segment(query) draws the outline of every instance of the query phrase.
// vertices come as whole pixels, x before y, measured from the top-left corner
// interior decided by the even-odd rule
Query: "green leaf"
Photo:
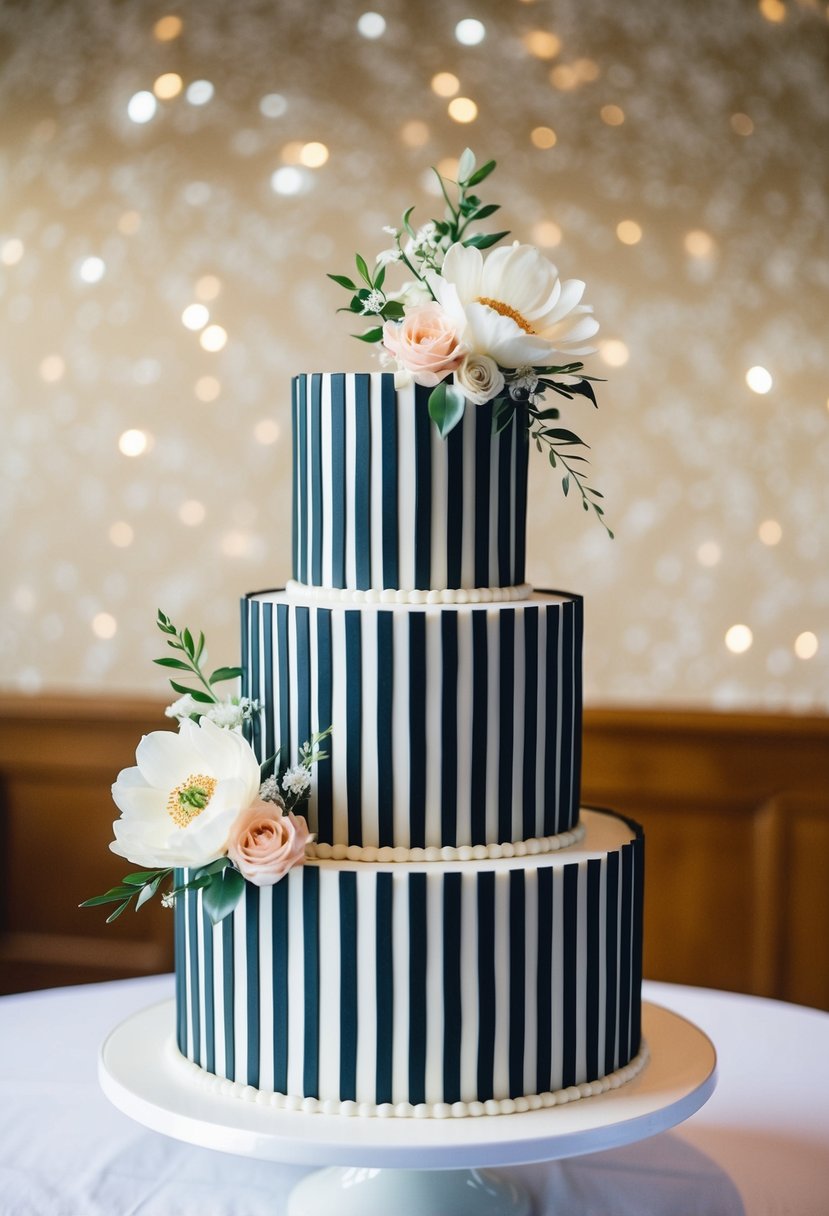
[[[161,878],[173,871],[168,870],[153,870],[133,873],[128,875],[123,879],[123,883],[128,886],[139,887],[156,878]]]
[[[131,900],[127,899],[113,912],[105,919],[107,924],[111,923],[123,913]]]
[[[457,169],[457,175],[458,183],[465,185],[469,183],[475,169],[476,163],[476,159],[474,154],[471,149],[467,147],[460,156]]]
[[[562,488],[565,498],[568,494],[570,486],[570,475],[569,473],[562,478]]]
[[[182,695],[188,695],[195,701],[202,704],[214,704],[216,699],[198,689],[193,689],[170,680],[172,689]]]
[[[365,259],[360,254],[356,254],[355,260],[358,271],[370,289],[372,286],[372,281]]]
[[[504,238],[509,235],[509,230],[492,234],[476,234],[463,240],[462,243],[465,247],[471,246],[481,250],[489,248],[497,243]]]
[[[188,672],[192,671],[192,665],[172,657],[163,657],[158,659],[153,660],[153,662],[164,667]]]
[[[498,414],[493,416],[493,434],[498,435],[508,427],[512,421],[514,416],[514,410],[503,410]]]
[[[475,211],[473,217],[476,220],[482,220],[489,217],[500,209],[500,204],[487,204]]]
[[[385,320],[397,320],[402,318],[405,314],[404,306],[398,301],[392,300],[387,300],[384,304],[381,314]]]
[[[539,420],[557,420],[560,416],[560,411],[557,407],[553,407],[540,411],[533,410],[533,416]]]
[[[483,165],[466,180],[464,184],[469,187],[473,187],[478,185],[482,181],[496,168],[496,161],[490,160]]]
[[[217,924],[226,916],[233,911],[243,894],[245,887],[245,880],[237,870],[229,866],[213,878],[209,885],[204,887],[202,896],[203,906],[213,924]]]
[[[182,632],[181,637],[185,650],[192,659],[195,655],[195,646],[192,635],[189,629],[185,628]]]
[[[78,907],[94,907],[109,903],[131,898],[135,894],[135,890],[129,886],[120,886],[111,889],[104,894],[93,897],[82,902]]]
[[[377,273],[374,283],[374,290],[381,290],[385,279],[387,268],[388,267],[383,263]]]
[[[333,274],[329,274],[326,276],[345,289],[353,292],[356,291],[356,284],[351,279],[346,276]]]
[[[587,397],[597,409],[598,405],[593,388],[588,380],[582,379],[581,381],[567,386],[571,394],[578,394]]]
[[[164,874],[159,874],[155,879],[144,885],[136,901],[135,909],[136,911],[155,895],[162,880]]]
[[[585,446],[580,438],[572,431],[562,428],[546,428],[541,431],[541,434],[561,444],[569,445],[569,444]]]
[[[466,399],[460,389],[444,382],[438,385],[431,393],[428,400],[428,409],[431,419],[435,422],[442,437],[445,438],[462,419],[466,403]]]
[[[214,861],[198,868],[194,873],[194,878],[199,879],[220,873],[231,864],[227,857],[221,857]]]
[[[175,628],[170,619],[160,608],[157,613],[157,625],[163,632],[175,634]]]
[[[243,668],[236,666],[227,666],[218,668],[209,676],[209,683],[211,686],[216,683],[238,678],[243,675]]]
[[[382,327],[377,327],[369,330],[362,334],[357,334],[351,335],[359,340],[369,343],[373,343],[381,341],[383,335],[383,331]]]
[[[204,632],[200,632],[199,639],[196,649],[194,660],[197,664],[203,655],[205,644],[205,636]]]
[[[402,217],[402,225],[410,236],[415,236],[415,231],[410,222],[410,218],[416,206],[412,205],[404,213]]]

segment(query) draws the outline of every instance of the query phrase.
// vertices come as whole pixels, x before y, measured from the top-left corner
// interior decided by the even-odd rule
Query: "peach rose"
[[[394,355],[401,367],[411,374],[416,383],[426,387],[435,387],[460,366],[466,352],[456,325],[435,301],[411,309],[401,322],[387,321],[383,328],[383,345]]]
[[[305,850],[310,834],[306,820],[289,812],[284,814],[274,803],[257,800],[238,816],[231,829],[227,852],[228,856],[247,880],[260,887],[274,885],[294,866],[304,864]]]

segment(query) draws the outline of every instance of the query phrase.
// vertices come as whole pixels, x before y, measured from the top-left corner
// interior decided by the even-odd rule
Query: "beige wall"
[[[424,170],[470,146],[500,164],[486,189],[517,238],[543,244],[565,277],[585,278],[605,343],[589,369],[602,377],[599,414],[579,404],[566,419],[592,443],[595,482],[605,493],[615,542],[561,493],[539,457],[531,476],[530,577],[539,585],[565,587],[585,594],[587,696],[591,702],[812,710],[829,705],[829,342],[829,185],[826,3],[704,2],[493,0],[433,4],[375,0],[387,29],[371,40],[356,28],[364,6],[344,1],[180,3],[181,34],[163,42],[153,32],[161,5],[77,0],[2,7],[0,258],[0,525],[3,529],[0,654],[6,688],[161,691],[153,617],[161,606],[179,623],[206,629],[216,663],[236,660],[238,596],[289,576],[288,380],[294,370],[371,369],[371,351],[353,341],[328,271],[347,271],[355,247],[370,257],[387,242],[381,230],[414,201],[423,220],[435,207]],[[143,125],[129,119],[129,100],[168,71],[215,86],[206,105],[173,96]],[[312,140],[329,149],[325,165],[301,170],[302,194],[275,193],[270,176]],[[182,311],[213,288],[209,320],[227,331],[225,348],[213,354],[181,323]],[[429,83],[438,71],[452,72],[479,110],[475,123],[456,124]],[[461,47],[453,28],[465,16],[485,23],[485,41]],[[746,371],[757,364],[772,373],[772,391],[760,396],[746,385]],[[751,628],[752,646],[731,654],[724,635],[735,623]],[[144,454],[122,455],[118,440],[131,429],[147,435]],[[797,658],[794,642],[805,633],[818,639],[813,657]],[[616,227],[627,219],[642,229],[638,243],[624,244]],[[535,147],[535,128],[553,129],[555,146]]]

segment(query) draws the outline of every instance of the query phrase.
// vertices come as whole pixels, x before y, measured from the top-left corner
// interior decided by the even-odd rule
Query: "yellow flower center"
[[[522,330],[529,334],[535,334],[536,332],[531,324],[518,312],[508,305],[500,301],[486,297],[478,297],[476,301],[489,307],[501,315],[511,318]]]
[[[170,792],[167,803],[167,810],[174,823],[179,827],[185,828],[207,807],[217,785],[217,779],[206,775],[190,775],[185,781]]]

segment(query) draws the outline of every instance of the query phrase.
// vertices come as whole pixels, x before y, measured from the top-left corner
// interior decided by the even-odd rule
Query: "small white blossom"
[[[382,231],[387,234],[392,236],[397,237],[398,233],[398,229],[393,226],[389,225],[385,225],[382,227]]]
[[[536,402],[535,391],[538,384],[538,378],[533,368],[525,366],[517,369],[515,375],[511,377],[508,385],[510,396],[513,400]]]
[[[276,776],[270,776],[264,780],[260,786],[259,796],[262,801],[273,802],[284,809],[284,803],[279,788],[278,782]]]
[[[208,706],[199,708],[202,715],[224,729],[231,730],[239,730],[244,722],[250,719],[259,708],[258,702],[246,697],[234,698],[227,701],[220,701]]]
[[[282,789],[297,798],[303,797],[310,790],[311,779],[308,771],[303,765],[296,765],[286,770],[282,780]]]
[[[188,719],[194,714],[202,714],[202,708],[189,694],[185,694],[165,709],[165,715],[170,718],[175,718],[180,722],[183,720]]]
[[[391,248],[382,251],[376,255],[375,262],[376,265],[385,265],[399,261],[402,257],[401,251],[397,248]]]
[[[385,303],[385,297],[381,290],[373,289],[362,303],[362,315],[376,315],[381,311]]]
[[[175,895],[171,890],[162,894],[161,899],[161,905],[165,908],[174,908],[175,904]]]

